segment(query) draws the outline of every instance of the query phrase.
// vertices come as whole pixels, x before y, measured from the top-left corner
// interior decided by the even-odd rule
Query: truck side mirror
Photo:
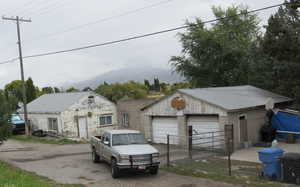
[[[104,141],[103,143],[108,146],[109,146],[109,141]]]

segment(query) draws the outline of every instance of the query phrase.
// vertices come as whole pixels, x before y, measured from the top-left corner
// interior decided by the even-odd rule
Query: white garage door
[[[193,116],[188,118],[188,126],[192,126],[193,130],[193,145],[197,145],[203,147],[216,146],[221,144],[221,137],[223,134],[221,131],[218,118],[217,116]]]
[[[176,117],[156,117],[152,119],[153,138],[154,143],[162,143],[166,144],[167,142],[167,135],[178,135],[178,122]],[[174,144],[178,141],[173,141],[177,138],[175,137],[171,137],[170,139],[170,143]]]

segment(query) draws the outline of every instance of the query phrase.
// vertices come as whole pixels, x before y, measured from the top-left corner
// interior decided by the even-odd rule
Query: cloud
[[[8,15],[20,14],[20,16],[31,17],[33,23],[25,23],[21,25],[24,55],[28,55],[33,54],[66,49],[91,44],[104,42],[128,37],[140,34],[148,33],[183,25],[187,19],[192,20],[196,17],[202,18],[203,20],[212,19],[213,15],[210,8],[214,5],[225,7],[235,4],[240,4],[245,2],[241,0],[175,0],[148,9],[100,23],[88,26],[78,30],[48,37],[49,34],[108,17],[163,1],[161,0],[117,0],[111,1],[87,0],[79,0],[75,1],[69,0],[50,1],[40,0],[30,4],[31,0],[23,0],[24,6],[20,6],[19,0],[9,0],[0,3],[0,11]],[[25,60],[25,73],[26,77],[31,76],[36,84],[40,86],[55,85],[59,86],[66,82],[86,80],[105,72],[116,69],[129,66],[142,66],[145,64],[157,67],[170,68],[168,63],[170,56],[179,54],[182,49],[175,32],[160,35],[128,42],[70,53]],[[16,28],[14,23],[1,21],[0,34],[1,38],[0,47],[0,61],[18,56],[16,42]],[[19,79],[19,64],[0,65],[0,88],[12,80]],[[271,0],[267,3],[259,0],[247,1],[250,9],[254,9],[283,2],[280,0]],[[275,9],[258,14],[265,23],[270,14],[274,12]]]

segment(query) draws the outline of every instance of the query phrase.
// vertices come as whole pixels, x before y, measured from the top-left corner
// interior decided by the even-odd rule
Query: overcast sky
[[[31,23],[21,23],[21,32],[23,43],[23,55],[28,55],[77,47],[85,45],[120,39],[136,35],[158,31],[183,25],[186,20],[192,20],[197,17],[206,20],[213,18],[211,9],[212,5],[226,7],[246,2],[241,0],[122,0],[116,0],[110,1],[96,0],[0,0],[0,14],[8,16],[18,16],[32,19]],[[180,54],[181,47],[176,32],[172,32],[146,38],[108,46],[100,47],[69,53],[24,60],[25,77],[32,77],[37,86],[59,86],[66,82],[75,82],[89,79],[102,73],[128,66],[134,68],[138,66],[151,66],[165,68],[170,68],[168,62],[171,56]],[[16,26],[13,22],[0,20],[0,62],[18,56],[16,41]],[[0,65],[0,88],[12,80],[20,79],[20,72],[19,63]],[[284,0],[270,0],[266,1],[256,0],[246,1],[249,8],[254,9],[281,3]],[[271,9],[258,14],[263,23],[266,23],[267,19],[277,9]],[[74,29],[70,32],[62,32],[94,21],[100,21],[96,24],[91,24],[80,29]],[[149,7],[138,11],[132,11],[144,7]]]

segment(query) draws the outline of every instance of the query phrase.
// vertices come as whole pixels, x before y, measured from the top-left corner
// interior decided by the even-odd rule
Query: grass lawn
[[[263,180],[258,177],[260,172],[260,164],[256,163],[237,161],[232,161],[232,176],[228,176],[228,164],[227,160],[222,159],[218,158],[210,158],[206,160],[182,160],[172,164],[172,167],[162,169],[166,171],[171,172],[182,175],[212,179],[212,180],[217,181],[233,184],[239,184],[244,186],[265,187],[280,187],[289,186],[291,185],[271,181]]]
[[[83,143],[83,142],[72,140],[64,138],[57,139],[51,138],[52,139],[45,137],[36,137],[34,136],[28,137],[24,135],[20,135],[16,136],[11,136],[9,139],[20,141],[27,142],[36,143],[53,144],[65,145],[66,144],[79,144]]]
[[[35,174],[28,172],[22,170],[14,167],[1,161],[0,162],[0,186],[3,187],[84,187],[84,185],[78,184],[72,184],[68,185],[58,184],[54,182],[47,178],[39,176]]]

